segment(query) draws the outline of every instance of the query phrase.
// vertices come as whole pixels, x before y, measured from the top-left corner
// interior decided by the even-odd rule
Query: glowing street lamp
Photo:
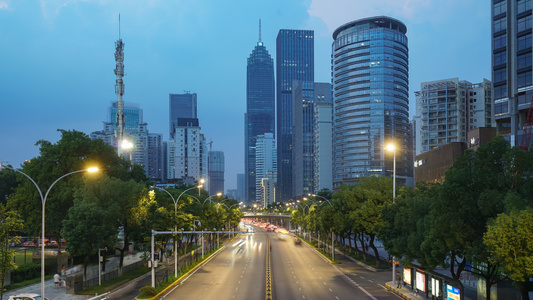
[[[44,286],[45,278],[44,280],[45,268],[45,260],[44,255],[45,245],[44,240],[45,242],[45,208],[46,200],[50,191],[55,184],[63,178],[70,175],[77,173],[84,172],[90,172],[90,173],[98,171],[99,168],[93,167],[86,169],[71,172],[61,176],[52,183],[46,192],[44,198],[40,188],[34,180],[28,175],[21,171],[4,165],[0,165],[0,168],[4,167],[12,170],[22,174],[30,180],[36,187],[40,195],[42,203],[42,220],[41,251],[41,295],[42,299],[45,299]]]

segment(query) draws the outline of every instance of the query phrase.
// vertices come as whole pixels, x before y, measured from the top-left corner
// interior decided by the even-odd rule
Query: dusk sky
[[[472,0],[226,0],[0,0],[0,160],[16,166],[40,154],[35,144],[40,138],[55,143],[61,137],[57,129],[82,131],[88,134],[103,129],[107,108],[116,98],[114,92],[115,78],[114,43],[119,37],[119,12],[121,17],[121,37],[125,45],[125,102],[138,104],[143,110],[149,132],[163,134],[165,140],[169,140],[169,93],[193,92],[198,94],[198,116],[201,128],[208,141],[213,140],[213,150],[225,151],[225,189],[237,188],[236,173],[244,173],[244,115],[246,108],[246,61],[258,41],[258,20],[262,19],[262,40],[275,62],[275,40],[279,29],[306,29],[315,31],[315,82],[331,82],[330,60],[333,31],[341,25],[357,19],[381,15],[396,18],[406,24],[409,42],[410,72],[410,117],[415,113],[415,91],[419,91],[421,82],[455,77],[475,83],[490,78],[490,1]]]

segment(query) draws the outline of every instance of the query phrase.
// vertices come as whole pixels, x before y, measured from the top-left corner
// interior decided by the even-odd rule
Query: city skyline
[[[121,14],[121,37],[124,43],[125,87],[124,102],[139,104],[150,132],[163,134],[164,140],[168,142],[168,94],[189,91],[198,95],[198,116],[203,132],[208,140],[213,140],[213,150],[224,151],[226,158],[226,189],[236,189],[237,174],[244,173],[244,128],[242,119],[246,108],[246,60],[257,42],[257,22],[261,17],[263,41],[273,58],[275,54],[275,39],[280,29],[313,30],[315,35],[315,82],[331,82],[330,74],[332,33],[338,27],[353,20],[380,15],[392,16],[406,24],[410,53],[410,74],[409,79],[410,120],[414,115],[414,94],[421,82],[456,77],[475,82],[483,78],[490,79],[490,5],[470,1],[375,1],[371,3],[347,0],[294,2],[274,1],[266,3],[201,1],[188,3],[165,1],[26,1],[0,0],[0,37],[3,42],[0,48],[0,99],[2,104],[0,159],[16,166],[40,154],[34,145],[40,138],[55,143],[60,136],[56,129],[77,130],[88,134],[101,129],[109,103],[115,100],[114,43],[119,37],[118,14]]]

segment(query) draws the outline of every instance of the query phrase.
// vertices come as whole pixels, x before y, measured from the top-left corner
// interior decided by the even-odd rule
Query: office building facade
[[[209,183],[209,195],[215,195],[218,193],[224,194],[225,191],[224,188],[225,160],[223,151],[209,151],[209,155],[208,162],[209,166],[208,171],[208,178],[207,182]]]
[[[270,179],[270,184],[274,185],[277,179],[277,157],[276,150],[277,152],[274,136],[272,133],[264,133],[266,134],[257,136],[256,147],[256,170],[255,174],[256,192],[256,201],[260,202],[263,196],[261,193],[262,187],[262,181],[265,177]]]
[[[174,132],[174,127],[177,126],[179,118],[197,118],[197,93],[191,93],[187,92],[184,94],[169,94],[169,128],[170,138],[173,139],[175,131]]]
[[[374,175],[385,176],[393,176],[393,155],[384,151],[386,144],[393,142],[396,146],[396,175],[405,177],[411,174],[407,156],[411,154],[408,148],[410,135],[409,134],[408,53],[407,28],[401,21],[385,16],[379,16],[352,21],[336,29],[333,34],[332,55],[334,128],[334,187],[338,187],[342,182],[357,181],[359,177],[366,177]]]
[[[491,94],[491,82],[485,78],[481,83],[473,84],[467,81],[456,78],[447,79],[421,83],[420,91],[415,92],[416,100],[416,113],[418,117],[416,123],[415,156],[453,142],[466,142],[468,132],[479,127],[493,127],[493,114]]]
[[[292,109],[293,113],[292,124],[292,194],[295,197],[304,196],[312,192],[313,188],[313,151],[314,99],[314,82],[304,82],[293,79],[292,92]]]
[[[311,30],[293,30],[283,29],[279,31],[276,41],[276,120],[277,124],[276,133],[278,164],[277,162],[278,174],[276,194],[280,195],[276,197],[277,201],[287,201],[293,197],[293,187],[292,183],[293,177],[292,162],[293,158],[292,153],[292,133],[293,117],[292,88],[293,80],[305,82],[314,82],[314,32]]]
[[[333,128],[333,116],[332,87],[330,83],[314,83],[314,101],[313,134],[313,176],[313,189],[312,193],[315,194],[324,189],[333,191],[333,148],[332,144]]]
[[[274,69],[273,59],[260,39],[247,61],[247,101],[245,117],[245,143],[246,201],[255,201],[258,196],[257,192],[256,173],[256,148],[257,136],[268,133],[275,134],[275,92]]]
[[[493,0],[491,12],[492,30],[491,36],[492,40],[492,72],[494,115],[498,135],[505,136],[512,146],[521,146],[526,143],[529,147],[531,131],[525,131],[528,138],[523,139],[524,129],[533,95],[533,78],[532,5],[532,0],[521,0],[515,1],[505,0],[501,1]]]

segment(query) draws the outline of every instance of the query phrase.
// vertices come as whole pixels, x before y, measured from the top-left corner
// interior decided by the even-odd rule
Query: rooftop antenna
[[[120,30],[121,32],[120,28],[121,30],[120,25],[120,12],[119,15],[119,40],[121,39]]]
[[[262,43],[261,32],[261,19],[259,19],[259,43]]]

